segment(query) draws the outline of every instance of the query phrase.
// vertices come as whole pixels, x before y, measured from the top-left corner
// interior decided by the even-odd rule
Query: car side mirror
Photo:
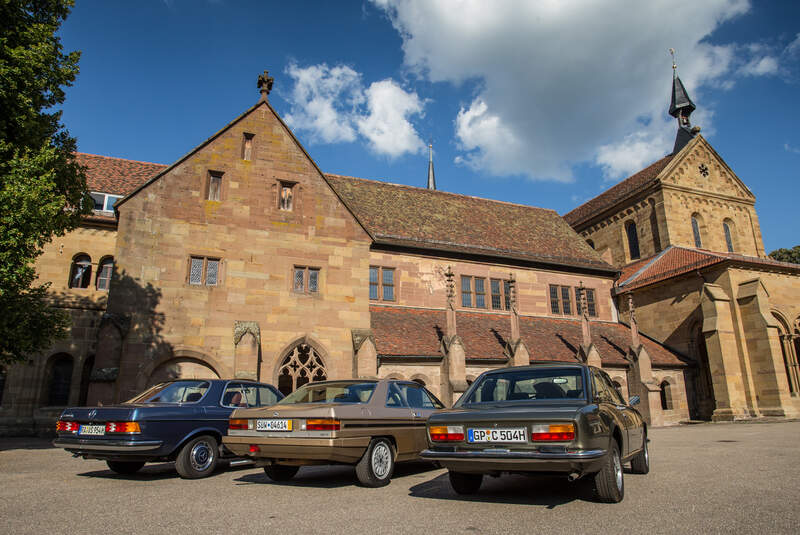
[[[640,403],[640,396],[636,395],[633,395],[629,400],[629,404],[630,406],[634,406]]]

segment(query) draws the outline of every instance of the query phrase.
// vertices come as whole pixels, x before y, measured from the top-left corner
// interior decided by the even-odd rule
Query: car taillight
[[[70,432],[74,433],[78,431],[79,426],[78,422],[71,421],[67,421],[59,420],[56,427],[57,432]]]
[[[464,430],[462,426],[431,426],[429,429],[429,434],[432,441],[464,441]]]
[[[329,418],[324,418],[322,419],[310,419],[306,420],[306,424],[305,428],[309,431],[336,431],[340,430],[341,424],[340,420]]]
[[[106,422],[105,427],[106,433],[140,433],[141,431],[140,426],[138,422]]]
[[[252,429],[252,425],[250,420],[246,419],[229,419],[229,430],[245,430]]]
[[[575,439],[575,433],[574,424],[541,424],[532,426],[531,441],[570,441]]]

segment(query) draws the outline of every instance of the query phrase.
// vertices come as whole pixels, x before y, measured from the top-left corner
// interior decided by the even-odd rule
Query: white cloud
[[[349,66],[341,65],[330,67],[325,63],[303,67],[291,63],[286,71],[295,83],[287,99],[290,104],[290,111],[284,117],[290,128],[308,133],[312,142],[319,143],[353,142],[362,137],[373,152],[393,158],[409,153],[422,152],[424,146],[409,118],[423,113],[424,103],[415,92],[407,92],[391,79],[375,82],[365,89],[362,80],[362,75]]]
[[[775,57],[769,56],[765,56],[758,58],[754,58],[747,62],[746,64],[739,68],[739,72],[744,75],[751,76],[758,76],[769,75],[778,73],[778,61]]]
[[[523,175],[535,179],[571,180],[573,164],[589,161],[601,166],[609,177],[618,177],[635,171],[672,150],[675,125],[667,115],[671,77],[669,47],[678,48],[679,75],[698,106],[703,107],[703,88],[731,88],[738,68],[758,55],[758,63],[752,66],[752,74],[769,74],[772,67],[765,51],[736,45],[714,46],[703,40],[721,24],[749,10],[748,0],[668,0],[587,2],[578,0],[507,1],[463,0],[456,5],[451,0],[371,0],[386,12],[403,41],[404,63],[408,70],[429,81],[476,85],[471,102],[462,104],[454,123],[456,141],[463,152],[456,161],[495,175]]]
[[[790,145],[787,143],[784,144],[784,149],[788,152],[794,153],[796,154],[800,154],[800,148],[794,147]]]
[[[379,154],[384,154],[393,158],[408,153],[418,153],[424,150],[424,145],[408,117],[422,114],[424,105],[416,93],[410,93],[405,91],[393,81],[389,79],[373,83],[365,92],[368,114],[357,117],[356,122],[359,133],[367,139],[371,150]]]

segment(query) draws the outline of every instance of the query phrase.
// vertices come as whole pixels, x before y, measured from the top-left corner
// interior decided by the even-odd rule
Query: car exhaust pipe
[[[568,480],[569,482],[573,482],[582,477],[582,474],[575,472],[573,472],[568,475]]]

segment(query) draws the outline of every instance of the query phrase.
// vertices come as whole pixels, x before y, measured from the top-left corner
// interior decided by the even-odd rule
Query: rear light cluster
[[[251,430],[254,428],[253,424],[253,420],[245,419],[229,419],[229,430]]]
[[[79,425],[77,422],[72,421],[68,421],[58,420],[56,427],[57,432],[70,432],[74,433],[78,431]]]
[[[107,422],[106,425],[106,433],[140,433],[141,431],[140,426],[138,422]]]
[[[531,441],[571,441],[575,439],[575,433],[574,424],[553,424],[533,425],[531,429],[532,432],[531,437]]]
[[[338,431],[341,427],[341,423],[339,419],[325,418],[320,419],[310,419],[306,420],[305,427],[306,431]]]
[[[463,426],[431,426],[429,430],[430,437],[432,441],[437,441],[441,442],[450,441],[464,441],[464,431]]]

